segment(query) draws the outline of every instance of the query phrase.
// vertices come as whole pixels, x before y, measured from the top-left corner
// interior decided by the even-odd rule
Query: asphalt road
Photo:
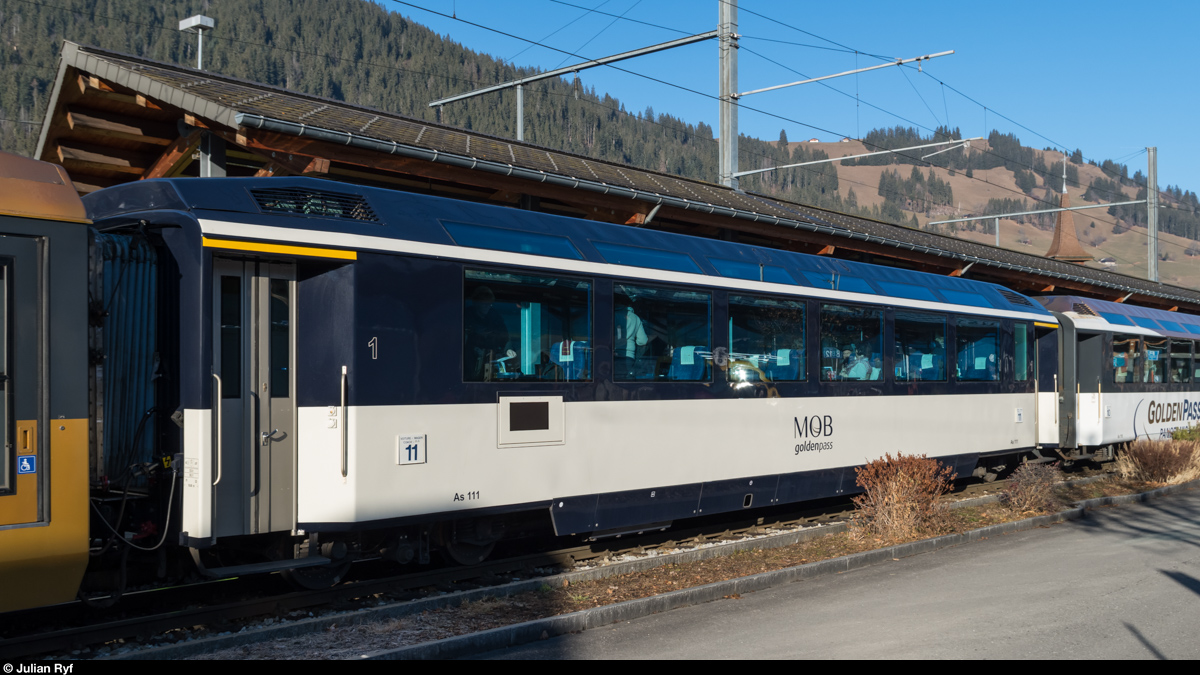
[[[792,583],[735,599],[726,599],[487,654],[480,658],[561,659],[866,659],[1196,659],[1200,658],[1200,488],[1143,504],[1092,510],[1086,519],[999,537],[839,575]]]

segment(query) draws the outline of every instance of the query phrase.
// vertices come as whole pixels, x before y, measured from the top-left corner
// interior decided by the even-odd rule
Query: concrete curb
[[[540,640],[544,631],[549,637],[579,631],[737,594],[747,593],[792,581],[853,570],[896,558],[907,557],[994,536],[1081,518],[1087,509],[1099,506],[1145,501],[1194,485],[1188,484],[1161,488],[1144,493],[1088,500],[1066,511],[843,557],[667,593],[660,595],[401,648],[365,654],[368,659],[405,660],[464,656]],[[648,570],[656,567],[700,561],[740,551],[779,548],[846,530],[846,523],[835,523],[769,537],[739,541],[681,552],[647,557],[595,568],[442,595],[404,603],[329,614],[241,632],[105,656],[97,660],[154,660],[179,659],[268,640],[296,637],[328,629],[335,624],[342,626],[390,620],[491,597],[507,597],[540,589],[544,585],[561,586],[564,581],[572,583],[595,580]],[[997,502],[997,494],[956,502],[956,508]]]

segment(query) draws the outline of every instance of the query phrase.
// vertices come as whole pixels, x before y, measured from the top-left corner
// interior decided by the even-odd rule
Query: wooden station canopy
[[[989,281],[1029,294],[1080,295],[1200,314],[1200,292],[1125,275],[819,209],[705,182],[606,162],[206,72],[66,42],[49,108],[39,139],[38,158],[64,166],[80,194],[129,181],[172,176],[261,176],[302,175],[419,192],[747,243]]]

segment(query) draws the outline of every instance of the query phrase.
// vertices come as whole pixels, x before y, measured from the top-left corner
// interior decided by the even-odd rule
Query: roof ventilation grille
[[[1074,312],[1082,316],[1100,317],[1098,313],[1094,311],[1091,307],[1083,303],[1073,303],[1072,308]]]
[[[1021,295],[1005,289],[999,288],[996,290],[1010,303],[1017,305],[1029,307],[1033,307],[1033,305],[1028,299]]]
[[[319,190],[314,190],[291,188],[262,188],[249,190],[263,212],[281,213],[306,216],[374,222],[380,221],[364,196]]]

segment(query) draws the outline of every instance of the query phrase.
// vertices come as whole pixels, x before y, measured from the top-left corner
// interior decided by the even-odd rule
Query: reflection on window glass
[[[499,381],[590,381],[592,377],[590,282],[477,270],[466,270],[464,288],[463,378],[467,382]]]
[[[883,315],[880,309],[827,304],[822,304],[820,318],[821,353],[820,360],[822,381],[865,381],[882,379],[882,349]]]
[[[895,374],[897,382],[926,381],[946,381],[946,348],[945,344],[946,322],[944,317],[934,315],[911,312],[897,311],[895,317]]]
[[[1028,324],[1016,323],[1014,327],[1015,362],[1014,379],[1018,382],[1023,382],[1028,380],[1029,370],[1029,334],[1030,328]]]
[[[959,381],[998,381],[998,354],[999,322],[975,319],[959,319],[956,323],[957,371],[956,376]]]
[[[1113,351],[1114,383],[1132,383],[1136,381],[1136,375],[1139,358],[1138,349],[1138,337],[1129,335],[1113,335]]]
[[[875,290],[870,286],[866,280],[856,277],[843,275],[836,273],[802,271],[803,276],[816,288],[862,293],[875,294]]]
[[[1200,382],[1200,341],[1198,341],[1193,343],[1194,354],[1193,367],[1193,381]]]
[[[1171,340],[1170,376],[1173,383],[1186,383],[1191,381],[1191,355],[1192,342],[1183,340]]]
[[[730,296],[730,357],[729,380],[735,382],[774,381],[801,381],[805,379],[805,303],[801,301],[785,300],[748,296]]]
[[[239,399],[242,386],[241,379],[242,335],[241,278],[234,276],[222,276],[221,281],[220,332],[220,376],[222,380],[222,399]]]
[[[271,279],[269,283],[270,301],[270,353],[269,358],[270,380],[270,397],[285,398],[289,397],[290,383],[288,366],[290,357],[289,314],[289,281],[282,279]]]
[[[1168,358],[1167,354],[1168,340],[1164,338],[1145,337],[1144,341],[1145,349],[1145,362],[1143,370],[1143,383],[1161,383],[1165,381],[1165,371]]]
[[[614,285],[614,379],[618,381],[647,380],[703,381],[710,380],[711,349],[710,294],[701,292],[634,286],[620,283]]]

